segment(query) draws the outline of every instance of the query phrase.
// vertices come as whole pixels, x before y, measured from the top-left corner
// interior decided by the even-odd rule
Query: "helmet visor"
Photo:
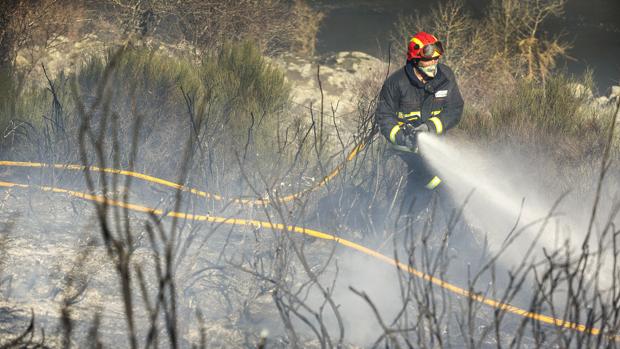
[[[440,41],[436,41],[435,43],[424,45],[420,51],[420,54],[423,60],[430,60],[439,58],[444,52],[443,46],[441,42]]]

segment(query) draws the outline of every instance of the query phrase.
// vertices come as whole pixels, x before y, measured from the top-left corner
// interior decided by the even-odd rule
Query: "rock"
[[[611,89],[611,93],[609,97],[610,100],[616,98],[620,98],[620,86],[612,86]]]
[[[293,102],[309,108],[311,104],[313,109],[320,108],[321,100],[321,87],[323,91],[323,104],[326,112],[331,112],[331,106],[338,106],[338,113],[351,113],[356,107],[354,98],[358,82],[374,72],[382,71],[386,65],[379,59],[361,52],[339,52],[339,53],[317,60],[298,57],[290,55],[271,60],[283,69],[288,80],[293,85]],[[321,83],[319,88],[319,78]]]
[[[295,114],[299,115],[310,124],[312,116],[316,121],[321,113],[322,106],[329,139],[337,144],[336,137],[340,137],[347,143],[356,131],[357,122],[359,118],[357,111],[360,94],[375,94],[386,76],[387,64],[377,58],[361,52],[354,52],[345,51],[317,59],[287,55],[270,60],[275,64],[282,68],[288,81],[292,84],[292,103],[297,110]],[[334,125],[338,126],[338,134]]]

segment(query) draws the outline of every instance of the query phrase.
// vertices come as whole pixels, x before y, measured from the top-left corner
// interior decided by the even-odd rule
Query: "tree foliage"
[[[423,30],[434,33],[443,41],[446,47],[445,62],[451,66],[463,80],[469,81],[473,88],[476,84],[493,87],[522,78],[533,81],[545,82],[559,58],[566,55],[569,45],[558,37],[547,37],[540,26],[549,18],[562,15],[566,0],[493,0],[479,20],[469,14],[463,0],[452,0],[434,7],[430,15],[422,17],[419,15],[399,18],[394,39],[402,49],[414,30]],[[481,92],[475,89],[474,94]]]

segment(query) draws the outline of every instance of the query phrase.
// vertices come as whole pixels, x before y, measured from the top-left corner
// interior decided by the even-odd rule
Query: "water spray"
[[[503,252],[500,262],[509,268],[523,263],[524,251],[533,246],[533,257],[540,256],[543,248],[554,251],[567,245],[574,250],[580,249],[586,231],[589,211],[584,209],[583,198],[574,198],[553,189],[543,187],[536,175],[532,174],[535,168],[531,159],[519,158],[517,151],[502,157],[462,141],[423,133],[418,136],[420,153],[439,174],[457,206],[464,205],[463,209],[465,220],[484,234],[493,253]],[[512,238],[511,233],[520,230],[520,234],[506,250],[502,250],[507,239]]]

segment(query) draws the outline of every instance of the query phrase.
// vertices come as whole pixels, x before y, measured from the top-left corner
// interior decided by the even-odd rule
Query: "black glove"
[[[413,152],[417,152],[418,148],[417,143],[417,134],[416,127],[415,127],[410,124],[405,124],[402,128],[403,132],[403,136],[402,145],[403,146],[409,149],[409,151]]]
[[[407,148],[412,152],[418,152],[418,145],[417,138],[420,132],[430,132],[431,130],[427,123],[414,126],[408,124],[404,125],[403,130],[403,140],[402,145]]]
[[[407,148],[412,152],[417,152],[418,148],[417,143],[417,135],[415,131],[413,131],[412,133],[406,134],[403,140],[403,146]]]
[[[435,128],[431,129],[431,128],[428,123],[421,123],[423,124],[414,125],[408,124],[404,125],[404,133],[407,135],[414,135],[420,132],[429,132]]]

